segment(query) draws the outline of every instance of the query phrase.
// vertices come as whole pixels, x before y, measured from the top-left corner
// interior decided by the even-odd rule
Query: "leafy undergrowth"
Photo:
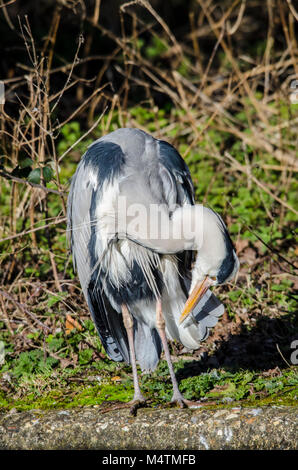
[[[91,320],[86,319],[79,327],[64,331],[60,328],[55,334],[44,335],[40,332],[26,335],[31,342],[27,350],[16,354],[13,347],[7,342],[6,359],[0,373],[0,410],[8,410],[14,408],[20,411],[31,409],[73,408],[79,406],[88,406],[103,405],[109,402],[127,402],[133,398],[133,381],[130,367],[124,364],[110,361],[105,354]],[[237,335],[231,336],[229,340],[213,341],[219,331],[225,331],[225,326],[218,323],[212,336],[204,345],[205,351],[199,358],[196,351],[192,355],[193,360],[187,360],[182,352],[179,353],[179,344],[171,342],[171,348],[177,355],[172,357],[180,389],[186,399],[197,400],[210,407],[275,405],[297,405],[298,387],[298,372],[294,366],[284,368],[284,360],[275,360],[281,365],[270,370],[269,365],[272,360],[272,350],[267,351],[267,357],[258,350],[259,333],[253,333],[253,343],[256,354],[250,353],[244,362],[240,360],[241,349],[240,344],[248,350],[251,338],[249,328]],[[150,406],[166,406],[171,399],[172,388],[166,361],[161,360],[156,371],[150,374],[139,374],[141,389],[149,401]],[[263,366],[263,370],[251,367],[255,363]],[[39,342],[44,346],[39,348],[35,347]],[[233,341],[236,337],[238,342],[238,348]],[[265,341],[264,353],[268,346]]]
[[[57,409],[105,405],[110,402],[127,402],[133,398],[133,383],[130,370],[127,366],[120,366],[106,360],[94,363],[88,367],[51,371],[49,366],[45,366],[46,370],[35,374],[24,373],[18,376],[17,366],[9,372],[3,373],[1,381],[0,407],[2,411],[14,408],[19,411],[31,409]],[[180,389],[186,399],[196,400],[208,407],[247,406],[280,405],[297,405],[298,387],[298,376],[293,367],[282,371],[278,368],[267,372],[240,370],[214,369],[195,375],[198,365],[189,361],[179,360],[175,365],[175,370],[180,383]],[[157,370],[153,373],[140,375],[140,382],[143,393],[149,400],[150,406],[167,406],[171,398],[172,392],[166,361],[161,361]]]

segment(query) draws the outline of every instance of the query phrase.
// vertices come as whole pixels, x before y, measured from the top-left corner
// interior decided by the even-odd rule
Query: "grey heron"
[[[233,278],[238,270],[239,262],[226,227],[220,216],[209,208],[195,204],[193,184],[188,167],[176,149],[167,142],[156,139],[139,129],[123,128],[102,137],[90,145],[82,158],[72,179],[68,200],[68,229],[74,266],[77,270],[84,295],[102,343],[109,357],[115,361],[124,361],[132,365],[134,389],[133,405],[146,402],[139,387],[136,360],[143,371],[155,370],[163,349],[167,361],[173,386],[173,401],[182,407],[188,404],[179,390],[170,355],[167,338],[179,340],[186,348],[197,349],[224,311],[224,307],[208,288],[213,285],[221,284]],[[144,209],[147,214],[153,206],[158,208],[155,217],[133,223],[135,214],[131,209],[135,204]],[[189,238],[174,230],[179,226],[183,228],[188,224],[195,230]],[[125,200],[126,208],[119,211],[119,198]],[[166,227],[166,235],[160,233]],[[119,219],[123,219],[119,227]]]

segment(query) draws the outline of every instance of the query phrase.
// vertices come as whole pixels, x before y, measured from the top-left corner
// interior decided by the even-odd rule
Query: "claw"
[[[187,405],[186,405],[184,400],[178,399],[174,399],[176,400],[171,400],[170,404],[174,404],[173,405],[175,404],[181,408],[181,409],[186,408],[187,408]]]
[[[173,404],[177,404],[180,408],[184,408],[187,407],[186,402],[187,400],[184,399],[183,395],[179,392],[176,393],[174,392],[170,403]]]
[[[102,414],[107,413],[107,412],[121,409],[125,409],[130,408],[130,414],[131,414],[136,417],[136,413],[139,408],[147,406],[147,401],[143,396],[137,397],[139,398],[134,397],[131,401],[124,403],[120,403],[115,405],[111,407],[109,407],[101,411]]]
[[[172,398],[171,400],[171,404],[177,404],[181,409],[186,408],[198,408],[204,405],[201,404],[203,403],[188,400],[184,398],[182,394],[179,391],[179,395],[177,392],[176,394],[174,393]]]
[[[146,399],[142,396],[141,398],[134,399],[127,403],[127,405],[131,405],[130,410],[130,414],[134,416],[136,416],[136,413],[138,409],[142,407],[146,407],[147,405]]]
[[[136,415],[136,411],[140,408],[146,406],[146,399],[139,390],[136,390],[133,398],[130,402],[126,403],[129,405],[131,405],[130,411],[130,415],[131,413],[134,417]]]

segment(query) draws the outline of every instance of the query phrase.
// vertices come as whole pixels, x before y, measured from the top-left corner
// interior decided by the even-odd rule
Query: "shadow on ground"
[[[277,367],[281,369],[289,367],[291,365],[291,355],[294,350],[291,347],[292,342],[298,339],[298,327],[297,315],[294,313],[288,313],[279,318],[259,317],[256,321],[256,325],[252,327],[243,323],[238,328],[237,333],[225,334],[225,338],[221,338],[215,341],[215,347],[213,353],[202,352],[200,360],[189,361],[183,368],[178,371],[177,376],[179,380],[210,370],[210,368],[216,368],[227,367],[233,370],[242,369],[267,371]]]

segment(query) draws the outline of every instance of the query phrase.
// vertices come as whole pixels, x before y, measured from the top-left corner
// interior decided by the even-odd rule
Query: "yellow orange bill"
[[[181,324],[189,315],[198,303],[199,301],[206,292],[210,286],[214,283],[212,281],[207,275],[204,280],[202,282],[198,282],[195,286],[191,293],[186,302],[182,313],[179,319],[179,323]]]

